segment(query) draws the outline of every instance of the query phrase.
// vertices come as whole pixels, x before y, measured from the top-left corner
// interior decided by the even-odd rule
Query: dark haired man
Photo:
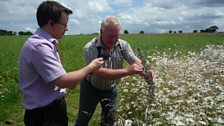
[[[59,39],[61,39],[66,31],[68,30],[67,26],[68,20],[69,15],[72,14],[72,10],[65,6],[57,2],[53,1],[43,1],[39,6],[37,10],[36,16],[39,27],[35,33],[35,34],[28,38],[23,47],[20,54],[19,63],[19,84],[21,90],[23,94],[23,105],[25,108],[24,122],[26,126],[68,126],[68,121],[66,107],[66,103],[64,98],[65,94],[65,88],[70,88],[75,87],[80,80],[93,71],[99,68],[103,63],[102,58],[98,58],[93,60],[89,65],[79,70],[71,72],[66,73],[61,63],[60,58],[56,49],[56,45]]]

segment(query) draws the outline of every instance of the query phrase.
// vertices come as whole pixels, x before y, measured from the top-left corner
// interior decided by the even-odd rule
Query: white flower
[[[129,120],[125,120],[125,122],[124,126],[132,126],[132,121],[128,119]]]

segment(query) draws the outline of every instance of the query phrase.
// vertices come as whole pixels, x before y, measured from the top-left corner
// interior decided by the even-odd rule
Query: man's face
[[[59,21],[60,22],[55,23],[54,22],[52,27],[53,29],[53,37],[57,39],[61,39],[66,31],[68,31],[67,25],[68,21],[68,15],[64,12],[63,12]]]
[[[112,49],[115,44],[117,43],[119,36],[120,28],[117,26],[110,26],[106,27],[101,33],[101,36],[103,40],[104,43],[108,49]]]

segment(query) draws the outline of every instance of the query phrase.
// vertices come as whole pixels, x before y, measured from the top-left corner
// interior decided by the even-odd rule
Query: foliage
[[[129,34],[128,30],[124,30],[124,34]]]
[[[206,30],[201,30],[201,32],[205,32],[212,33],[216,32],[219,28],[216,26],[209,26],[211,27],[204,29]]]
[[[13,31],[9,31],[0,29],[0,35],[2,35],[6,36],[13,35],[11,36],[17,35],[17,32]],[[25,31],[20,31],[19,30],[18,35],[32,35],[32,32],[28,31],[24,32]]]
[[[27,32],[21,31],[17,33],[20,35],[32,35],[32,32],[28,31]]]
[[[197,33],[198,31],[197,30],[193,30],[193,33]]]
[[[176,52],[173,56],[163,52],[161,57],[157,51],[147,58],[149,58],[149,62],[153,63],[155,71],[155,80],[156,84],[155,95],[155,102],[151,104],[154,108],[150,108],[150,94],[147,89],[149,88],[145,81],[141,78],[137,76],[124,78],[119,86],[120,98],[118,108],[118,125],[125,125],[128,121],[130,125],[175,125],[179,126],[188,125],[224,125],[224,112],[223,114],[224,106],[224,84],[223,86],[224,78],[223,79],[224,72],[224,43],[221,45],[209,45],[199,52],[198,53],[189,51],[187,55],[179,57],[180,52]]]
[[[141,31],[138,33],[143,34],[144,34],[144,31]]]
[[[0,29],[0,35],[16,35],[16,32],[12,31],[9,31]]]

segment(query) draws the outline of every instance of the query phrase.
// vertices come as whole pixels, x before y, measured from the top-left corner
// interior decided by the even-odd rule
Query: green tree
[[[124,34],[129,34],[128,30],[124,30]]]
[[[17,33],[20,35],[32,35],[32,32],[28,31],[27,32],[21,31]]]
[[[0,29],[0,35],[16,35],[16,32],[12,31],[8,31],[6,30]]]
[[[197,33],[198,31],[197,30],[193,30],[193,33]]]
[[[211,27],[204,29],[206,30],[201,30],[201,32],[205,32],[212,33],[216,32],[219,28],[216,26],[209,26]]]
[[[144,34],[144,31],[140,31],[140,34]]]

